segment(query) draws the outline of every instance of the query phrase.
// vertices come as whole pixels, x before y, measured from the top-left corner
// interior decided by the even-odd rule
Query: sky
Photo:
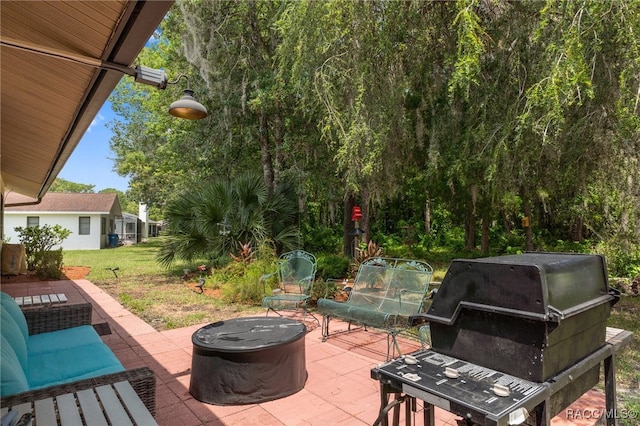
[[[128,179],[119,176],[113,171],[115,154],[109,149],[109,144],[112,134],[106,125],[116,117],[111,108],[111,103],[107,101],[98,113],[60,173],[57,177],[76,183],[94,185],[94,191],[98,192],[107,188],[114,188],[126,193],[128,186]]]
[[[115,163],[113,159],[116,155],[109,149],[109,142],[113,133],[105,126],[116,117],[111,107],[111,102],[107,100],[94,119],[58,176],[63,179],[76,183],[94,185],[94,191],[98,192],[107,188],[114,188],[123,192],[127,191],[129,182],[127,178],[123,178],[113,171]],[[148,46],[154,45],[157,41],[154,33],[146,44]]]

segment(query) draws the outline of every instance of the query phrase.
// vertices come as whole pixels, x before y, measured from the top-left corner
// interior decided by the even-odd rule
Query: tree
[[[322,2],[291,2],[279,23],[283,41],[279,49],[281,79],[295,89],[300,99],[298,103],[300,111],[312,111],[318,123],[317,131],[333,156],[332,162],[337,174],[344,204],[344,233],[346,242],[351,229],[349,213],[353,204],[360,204],[364,210],[363,225],[365,232],[369,233],[368,218],[375,204],[394,198],[401,189],[408,170],[416,170],[425,163],[423,140],[416,138],[408,125],[411,119],[407,106],[413,107],[415,97],[411,85],[410,69],[418,63],[411,63],[414,44],[420,33],[420,16],[414,13],[420,5],[402,2],[362,1],[347,1],[337,0]]]
[[[272,192],[279,181],[279,173],[285,168],[283,151],[285,118],[287,114],[287,105],[279,93],[273,65],[279,36],[275,31],[274,23],[283,9],[283,1],[255,1],[237,1],[179,2],[176,12],[168,21],[167,27],[174,31],[179,28],[181,35],[178,49],[199,72],[208,89],[208,103],[211,107],[211,117],[208,121],[209,133],[215,137],[211,142],[218,147],[213,154],[221,160],[217,164],[225,164],[229,167],[237,166],[239,156],[241,165],[261,168],[264,182],[268,191]],[[249,157],[237,155],[243,151],[260,154]]]
[[[130,199],[126,193],[114,188],[106,188],[98,192],[101,193],[112,193],[117,195],[118,199],[122,212],[126,212],[136,214],[138,213],[138,203]]]
[[[480,234],[482,251],[489,252],[497,223],[505,233],[527,233],[527,247],[542,246],[543,227],[548,240],[597,238],[637,247],[640,203],[636,189],[640,179],[639,48],[640,2],[555,1],[515,2],[484,0],[460,0],[453,2],[328,0],[324,1],[202,1],[180,0],[163,23],[161,39],[141,56],[145,63],[167,69],[171,75],[188,70],[193,88],[199,88],[211,116],[198,123],[170,121],[158,92],[144,92],[125,84],[114,104],[128,122],[119,126],[114,141],[120,172],[130,174],[135,195],[160,206],[172,195],[199,182],[260,170],[268,192],[284,181],[295,183],[300,213],[312,201],[319,217],[331,222],[342,213],[345,242],[351,229],[350,206],[362,205],[366,230],[391,229],[387,222],[431,218],[430,209],[447,212],[447,220],[465,229],[466,248],[475,251]],[[519,225],[526,214],[532,226],[525,230]],[[384,218],[389,211],[403,216]]]
[[[53,184],[49,187],[49,192],[55,192],[78,193],[94,193],[95,185],[86,184],[78,183],[66,180],[58,177],[54,180]]]
[[[299,243],[299,237],[297,229],[297,204],[292,185],[279,184],[271,194],[258,174],[248,173],[229,180],[215,180],[184,192],[169,202],[165,210],[166,225],[165,230],[167,238],[160,250],[159,260],[167,266],[177,258],[190,261],[202,257],[207,257],[213,260],[227,256],[229,252],[242,245],[250,244],[257,248],[267,241],[272,241],[281,249],[295,249]]]

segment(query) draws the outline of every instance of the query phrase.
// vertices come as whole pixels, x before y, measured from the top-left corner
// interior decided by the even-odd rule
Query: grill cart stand
[[[615,354],[630,343],[633,335],[628,331],[606,327],[606,340],[603,346],[546,382],[532,382],[429,350],[421,350],[411,355],[395,359],[371,370],[371,377],[380,381],[381,408],[375,425],[388,426],[388,412],[393,410],[393,426],[399,426],[400,406],[404,402],[406,413],[406,424],[411,425],[411,413],[416,410],[416,400],[424,401],[424,426],[434,426],[434,405],[460,416],[472,424],[491,426],[524,424],[551,425],[551,418],[580,397],[585,390],[584,384],[589,385],[599,374],[600,363],[604,363],[604,373],[606,401],[606,425],[616,426],[616,405]],[[395,395],[395,401],[389,402],[391,393]]]

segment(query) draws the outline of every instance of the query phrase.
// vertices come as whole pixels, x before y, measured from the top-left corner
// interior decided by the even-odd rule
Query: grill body
[[[430,323],[432,347],[434,351],[534,382],[543,382],[579,361],[605,344],[606,321],[612,306],[618,299],[617,293],[609,287],[604,257],[597,255],[554,253],[527,253],[470,260],[453,260],[428,312],[419,316],[415,322],[426,321]],[[584,383],[582,387],[594,386],[598,379],[596,371],[592,376],[594,383]]]

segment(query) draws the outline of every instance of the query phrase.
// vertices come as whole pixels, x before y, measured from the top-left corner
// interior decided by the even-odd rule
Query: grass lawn
[[[200,295],[193,290],[197,275],[189,281],[183,280],[183,269],[196,270],[199,263],[188,264],[176,264],[170,269],[166,269],[156,262],[155,257],[161,239],[151,239],[148,243],[110,249],[83,251],[64,251],[64,266],[88,266],[92,268],[87,278],[119,301],[128,309],[159,330],[181,327],[251,314],[263,315],[266,311],[259,306],[251,306],[227,303],[218,298],[212,289]],[[623,296],[613,308],[608,322],[609,326],[629,330],[635,333],[634,339],[629,347],[623,350],[617,358],[618,394],[619,402],[628,409],[640,414],[640,297]],[[434,279],[443,277],[447,266],[443,264],[436,267]],[[620,420],[621,425],[635,425],[636,419]],[[112,271],[113,268],[118,268],[116,277]]]
[[[154,259],[160,243],[158,239],[150,239],[149,243],[99,250],[77,250],[64,252],[64,266],[89,266],[92,270],[86,278],[104,290],[130,310],[158,330],[171,329],[254,313],[264,314],[265,310],[258,306],[246,306],[229,304],[207,294],[198,294],[193,289],[194,282],[186,282],[183,278],[183,269],[196,270],[198,263],[192,265],[178,264],[167,270]],[[112,270],[117,268],[117,278]]]

